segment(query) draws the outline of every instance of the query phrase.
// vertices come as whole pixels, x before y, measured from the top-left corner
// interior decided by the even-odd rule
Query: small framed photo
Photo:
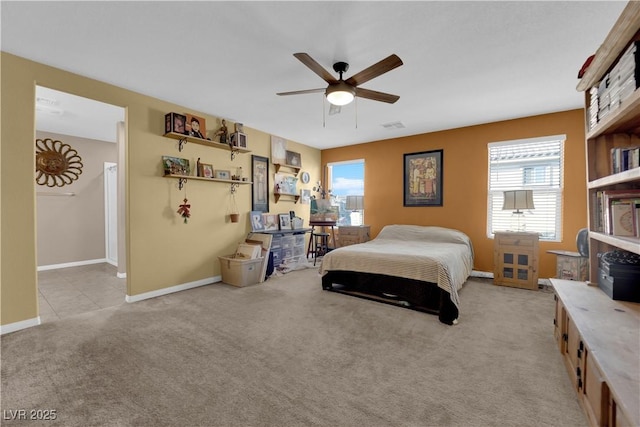
[[[278,214],[280,230],[290,230],[291,228],[291,218],[289,213],[285,213],[283,214]]]
[[[301,189],[300,192],[301,197],[300,199],[300,203],[303,204],[309,205],[310,204],[311,196],[311,190],[307,189]]]
[[[214,177],[214,173],[213,166],[210,164],[200,163],[199,166],[198,175],[199,177],[212,178]]]
[[[186,159],[168,156],[162,156],[163,167],[165,175],[180,175],[189,176],[191,173],[189,160]]]
[[[286,141],[282,138],[271,135],[271,159],[272,163],[277,164],[286,164]]]
[[[251,211],[250,214],[250,219],[251,223],[252,231],[263,231],[265,228],[263,220],[262,212],[260,211]]]
[[[230,171],[228,170],[215,170],[215,178],[218,179],[230,180],[231,178]]]
[[[233,146],[241,148],[247,148],[247,137],[244,133],[236,131],[236,132],[232,133],[230,139],[232,147]]]
[[[278,215],[274,214],[262,213],[264,228],[265,231],[275,231],[279,230],[279,222]]]
[[[204,118],[196,116],[190,114],[186,114],[185,134],[197,138],[206,139],[206,121]]]
[[[286,164],[290,166],[299,167],[301,167],[301,154],[293,151],[286,150]]]
[[[186,116],[182,114],[172,112],[165,115],[165,133],[174,133],[185,134]]]

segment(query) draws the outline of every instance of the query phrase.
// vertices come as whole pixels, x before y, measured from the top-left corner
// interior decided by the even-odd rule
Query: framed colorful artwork
[[[439,206],[443,206],[443,150],[434,150],[430,151],[404,154],[404,207],[410,207]]]

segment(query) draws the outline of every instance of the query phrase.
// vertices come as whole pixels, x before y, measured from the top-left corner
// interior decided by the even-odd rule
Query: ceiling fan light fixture
[[[337,106],[341,106],[346,105],[352,102],[355,96],[355,92],[354,88],[343,81],[337,83],[326,88],[326,97],[328,101],[332,104]]]

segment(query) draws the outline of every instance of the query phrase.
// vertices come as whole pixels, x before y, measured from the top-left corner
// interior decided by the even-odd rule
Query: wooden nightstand
[[[538,290],[538,247],[539,237],[537,233],[519,232],[496,232],[494,243],[494,284],[533,290]]]
[[[370,237],[370,226],[366,225],[360,226],[339,226],[338,231],[338,241],[339,247],[342,247],[365,242],[369,241]]]

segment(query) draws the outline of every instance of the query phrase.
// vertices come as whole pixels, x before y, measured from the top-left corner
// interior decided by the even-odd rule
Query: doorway
[[[126,258],[124,208],[124,169],[125,135],[125,108],[119,107],[36,85],[36,140],[56,140],[74,150],[81,159],[82,171],[75,179],[61,186],[36,184],[37,250],[38,270],[39,316],[44,322],[124,303],[126,295],[126,270],[123,262]]]

